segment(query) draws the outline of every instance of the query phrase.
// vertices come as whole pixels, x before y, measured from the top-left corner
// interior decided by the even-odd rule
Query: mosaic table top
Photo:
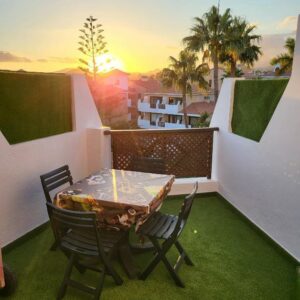
[[[168,175],[109,169],[104,169],[87,177],[66,188],[56,195],[56,205],[63,208],[76,210],[95,211],[102,215],[102,220],[110,224],[115,224],[119,223],[128,227],[139,219],[143,219],[160,205],[172,186],[174,179],[174,175]]]

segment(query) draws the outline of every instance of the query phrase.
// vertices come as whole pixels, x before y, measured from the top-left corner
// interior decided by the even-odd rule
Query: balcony
[[[296,49],[293,74],[276,110],[261,139],[256,141],[241,136],[232,132],[233,98],[236,80],[225,78],[209,129],[167,129],[168,123],[164,123],[165,129],[116,131],[103,127],[84,77],[79,75],[72,75],[72,127],[69,131],[33,140],[29,140],[11,145],[2,133],[0,134],[1,166],[0,178],[2,198],[0,208],[1,247],[4,247],[4,258],[16,271],[19,278],[19,288],[14,299],[53,299],[62,276],[65,260],[59,251],[48,251],[53,239],[49,226],[42,188],[39,181],[39,175],[63,164],[69,164],[76,181],[102,168],[115,168],[133,171],[135,158],[151,158],[163,160],[166,174],[174,174],[176,178],[169,195],[163,205],[163,210],[173,214],[177,213],[182,201],[182,196],[188,193],[196,180],[199,184],[199,194],[195,200],[182,240],[195,263],[194,267],[184,265],[180,274],[186,281],[186,289],[176,289],[164,269],[160,267],[146,282],[129,280],[123,272],[124,286],[116,287],[107,279],[102,297],[109,299],[140,299],[149,296],[171,299],[198,299],[203,296],[209,299],[296,299],[300,255],[299,216],[300,206],[299,202],[300,162],[299,156],[300,140],[299,136],[300,120],[299,82],[300,46],[298,41]],[[69,295],[72,300],[86,298],[70,288]],[[143,267],[147,258],[152,258],[152,252],[136,258]],[[90,275],[77,273],[76,278]],[[151,173],[151,166],[142,170]]]
[[[142,102],[140,99],[138,102],[138,111],[143,112],[167,114],[178,114],[182,109],[182,105],[178,104],[173,104],[159,103],[159,101],[155,104],[147,102]]]
[[[176,129],[184,129],[185,127],[185,125],[181,123],[177,122],[178,123],[172,123],[160,121],[151,121],[146,119],[142,119],[140,116],[137,121],[137,124],[139,128],[148,129],[153,128],[157,128]],[[188,125],[188,128],[191,128],[191,125]]]
[[[165,126],[164,126],[165,128],[174,129],[182,129],[186,128],[184,124],[177,122],[178,123],[173,123],[165,122]],[[191,125],[188,125],[188,128],[191,128]]]

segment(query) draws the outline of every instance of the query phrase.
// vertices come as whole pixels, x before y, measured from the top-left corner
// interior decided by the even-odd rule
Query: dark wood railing
[[[141,160],[151,161],[156,162],[161,160],[164,164],[164,173],[168,174],[172,174],[178,177],[204,177],[211,178],[213,139],[214,132],[219,128],[204,128],[200,129],[185,129],[159,130],[155,129],[135,130],[107,130],[104,134],[111,134],[113,161],[113,169],[135,170],[149,172],[153,171],[150,164],[143,164],[143,170],[141,170],[141,166],[137,166],[136,162]]]

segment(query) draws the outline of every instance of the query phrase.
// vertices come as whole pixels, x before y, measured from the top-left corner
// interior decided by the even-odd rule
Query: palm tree
[[[221,80],[224,80],[225,78],[234,77],[240,78],[240,77],[244,76],[244,73],[242,69],[238,68],[235,69],[235,73],[233,77],[232,74],[232,73],[231,69],[228,69],[226,68],[224,73],[221,78]]]
[[[198,58],[196,54],[186,49],[179,52],[179,58],[177,59],[171,56],[169,57],[170,63],[169,68],[164,68],[160,75],[163,85],[167,87],[174,87],[180,89],[182,93],[183,105],[184,121],[186,129],[188,127],[188,123],[186,107],[186,98],[188,94],[192,97],[192,87],[193,83],[197,83],[200,88],[207,89],[208,84],[204,77],[209,71],[208,65],[205,62],[197,66]]]
[[[230,12],[228,8],[222,16],[219,12],[219,8],[213,5],[212,8],[200,18],[196,17],[195,20],[195,25],[191,29],[192,35],[184,38],[183,41],[186,44],[188,49],[195,51],[204,51],[203,59],[211,58],[213,64],[214,72],[213,81],[214,79],[214,97],[215,101],[217,101],[219,90],[219,55],[222,49],[224,42],[226,33],[231,23],[232,19]]]
[[[270,63],[272,64],[270,65],[280,65],[278,72],[279,75],[292,70],[293,60],[295,45],[295,39],[290,37],[291,38],[287,38],[286,42],[284,47],[287,49],[287,53],[283,53],[273,58]]]
[[[239,62],[248,66],[248,67],[252,67],[255,61],[257,61],[262,53],[260,49],[261,49],[257,44],[260,40],[262,36],[252,33],[256,29],[256,25],[250,25],[246,20],[239,17],[235,17],[228,28],[220,57],[221,62],[229,65],[231,77],[236,77],[237,67],[237,63]]]

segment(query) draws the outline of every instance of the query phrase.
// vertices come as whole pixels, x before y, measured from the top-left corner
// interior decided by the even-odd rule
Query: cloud
[[[76,62],[78,61],[74,58],[70,57],[50,57],[46,59],[44,58],[38,59],[35,61],[43,63],[52,62],[58,63],[71,64]]]
[[[260,45],[262,49],[263,54],[255,65],[255,68],[272,68],[270,64],[270,60],[275,56],[286,51],[284,47],[285,42],[288,37],[295,37],[295,32],[291,32],[289,33],[279,34],[275,34],[263,35],[262,38]]]
[[[296,29],[297,25],[297,17],[295,16],[287,16],[278,23],[277,28],[280,29],[285,29],[292,30]]]
[[[29,58],[17,56],[9,52],[1,51],[0,52],[0,62],[31,62],[31,60]]]
[[[76,63],[77,61],[77,59],[76,58],[68,57],[50,57],[49,60],[53,62],[64,63]]]

